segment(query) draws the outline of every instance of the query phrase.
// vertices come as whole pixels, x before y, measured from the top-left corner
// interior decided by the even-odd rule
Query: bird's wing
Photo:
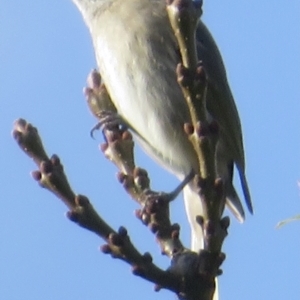
[[[202,61],[204,67],[208,77],[208,85],[207,104],[208,110],[213,117],[219,124],[225,139],[232,154],[232,157],[238,168],[244,171],[245,167],[244,151],[241,126],[240,121],[235,103],[227,81],[226,71],[219,50],[212,37],[205,25],[200,20],[196,34],[198,59]]]
[[[245,160],[241,125],[238,113],[229,85],[228,85],[226,72],[221,55],[210,33],[204,24],[200,21],[196,32],[197,48],[198,59],[202,61],[204,67],[208,78],[207,101],[207,109],[212,116],[219,124],[223,141],[227,150],[230,154],[231,158],[237,167],[240,177],[242,187],[246,203],[250,212],[253,213],[251,198],[245,174]]]

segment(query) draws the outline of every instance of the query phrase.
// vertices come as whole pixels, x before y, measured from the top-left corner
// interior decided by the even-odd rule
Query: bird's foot
[[[191,171],[179,184],[174,190],[168,193],[162,192],[157,192],[150,190],[146,190],[144,193],[148,200],[153,199],[158,199],[158,198],[166,202],[170,202],[176,199],[177,197],[186,185],[194,178],[195,174],[195,173],[192,169]]]
[[[195,174],[194,170],[192,169],[189,174],[185,177],[173,191],[168,194],[169,200],[169,201],[173,201],[179,194],[188,183],[194,178]]]
[[[110,111],[101,111],[98,115],[99,122],[91,129],[90,134],[91,137],[94,138],[94,132],[97,130],[101,130],[105,138],[105,131],[114,131],[119,130],[123,131],[127,130],[128,127],[126,123],[123,119],[118,113]]]

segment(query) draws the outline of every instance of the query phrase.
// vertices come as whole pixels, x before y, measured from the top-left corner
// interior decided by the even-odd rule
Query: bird
[[[167,14],[165,0],[73,0],[81,13],[90,32],[100,73],[110,96],[120,116],[133,131],[135,138],[144,150],[159,164],[182,180],[189,174],[192,169],[198,170],[198,161],[196,153],[184,130],[184,124],[191,121],[189,110],[177,80],[176,68],[180,58],[177,42]],[[216,171],[218,175],[224,182],[226,198],[226,205],[240,222],[244,222],[245,216],[243,206],[232,182],[234,165],[238,172],[246,204],[250,212],[254,213],[245,172],[245,159],[241,124],[238,113],[228,81],[224,64],[219,50],[211,34],[203,22],[199,20],[196,31],[196,40],[198,59],[201,60],[207,76],[207,110],[210,116],[218,123],[220,130],[216,153]],[[191,239],[191,249],[197,251],[203,247],[202,230],[196,220],[196,216],[201,215],[202,204],[191,182],[184,187],[183,192],[185,207],[192,232]]]

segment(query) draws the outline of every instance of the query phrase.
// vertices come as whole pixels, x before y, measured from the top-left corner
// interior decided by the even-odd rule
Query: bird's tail
[[[200,225],[196,221],[196,217],[203,214],[203,210],[201,200],[200,202],[199,196],[193,189],[191,185],[188,185],[183,189],[185,207],[187,215],[191,228],[191,250],[197,252],[201,249],[203,249],[204,243],[203,237],[203,233]],[[213,300],[219,300],[218,293],[218,279],[215,280],[216,285]]]

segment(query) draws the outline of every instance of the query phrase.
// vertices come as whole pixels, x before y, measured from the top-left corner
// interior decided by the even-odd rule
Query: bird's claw
[[[94,134],[95,131],[100,129],[101,126],[100,123],[97,123],[90,131],[90,137],[94,139],[95,139]]]
[[[108,111],[103,111],[98,115],[99,121],[92,129],[91,128],[90,135],[93,139],[94,137],[94,132],[97,130],[101,130],[104,136],[105,136],[105,131],[110,130],[108,131],[121,130],[126,130],[127,126],[124,121],[120,115],[114,112]]]

